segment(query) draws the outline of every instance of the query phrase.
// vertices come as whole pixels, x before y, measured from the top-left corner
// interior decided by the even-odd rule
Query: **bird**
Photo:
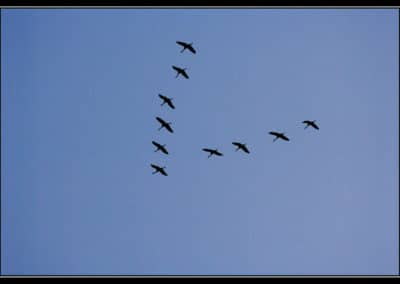
[[[162,106],[166,103],[168,104],[170,108],[175,109],[175,107],[172,102],[173,98],[168,98],[168,97],[161,94],[158,94],[158,95],[163,101],[164,102],[160,105]]]
[[[189,77],[186,72],[185,70],[188,68],[182,68],[172,65],[172,67],[177,73],[175,78],[177,78],[180,74],[186,78],[187,79],[189,79]]]
[[[193,43],[186,43],[181,41],[177,41],[175,42],[183,47],[183,50],[182,48],[181,53],[184,52],[185,48],[186,49],[190,50],[193,54],[196,54],[196,51],[192,46]]]
[[[305,129],[310,126],[311,126],[316,129],[319,130],[319,128],[316,124],[315,122],[316,120],[311,121],[307,120],[303,121],[303,123],[307,125],[305,126],[304,130]]]
[[[152,174],[156,174],[158,172],[165,176],[169,176],[168,175],[164,169],[167,167],[162,167],[152,164],[151,163],[151,167],[152,167],[156,170],[152,172]]]
[[[170,132],[173,133],[173,130],[170,125],[172,123],[170,122],[168,123],[161,118],[160,117],[156,117],[157,121],[161,124],[161,127],[157,129],[160,130],[164,127]]]
[[[237,146],[236,151],[238,151],[240,149],[249,154],[250,153],[247,147],[246,148],[246,144],[243,144],[239,142],[232,142],[233,145]]]
[[[271,131],[271,132],[268,133],[277,137],[272,141],[274,142],[279,138],[283,139],[284,140],[289,141],[289,137],[288,139],[284,134],[286,133],[280,133]]]
[[[156,152],[160,150],[165,154],[169,154],[165,147],[167,145],[164,145],[166,144],[162,145],[154,141],[152,141],[152,144],[156,146],[158,148],[153,152]]]
[[[215,149],[203,148],[202,150],[206,152],[209,152],[209,154],[208,158],[210,158],[213,154],[219,156],[223,156],[223,154],[217,151],[219,150]]]

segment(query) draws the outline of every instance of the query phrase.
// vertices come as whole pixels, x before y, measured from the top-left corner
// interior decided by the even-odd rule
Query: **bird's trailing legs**
[[[279,138],[277,137],[272,141],[274,142]]]
[[[308,126],[309,128],[309,124],[307,124],[304,129],[306,129]]]

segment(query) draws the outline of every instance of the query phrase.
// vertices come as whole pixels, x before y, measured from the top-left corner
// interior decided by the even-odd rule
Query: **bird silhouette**
[[[250,153],[247,147],[246,148],[246,144],[243,144],[239,142],[232,142],[233,145],[237,146],[236,151],[240,150],[240,149],[249,154]]]
[[[190,50],[193,54],[196,54],[196,51],[192,46],[193,43],[187,43],[180,41],[176,41],[177,44],[182,46],[184,48],[181,51],[181,53],[184,52],[185,48],[186,49]]]
[[[152,144],[156,146],[157,148],[154,152],[160,151],[159,150],[165,154],[169,154],[165,147],[167,145],[164,145],[166,144],[162,145],[155,141],[152,141]]]
[[[188,68],[181,68],[173,65],[172,67],[177,73],[175,78],[177,78],[180,74],[186,78],[187,79],[189,79],[189,77],[186,72],[185,70]]]
[[[311,126],[316,129],[319,130],[319,128],[316,124],[315,121],[317,120],[309,121],[311,120],[306,120],[302,122],[302,123],[306,124],[305,128],[303,129],[305,129],[310,126]]]
[[[219,150],[215,149],[203,148],[202,150],[209,153],[208,157],[209,159],[212,155],[223,156],[223,154],[217,151]]]
[[[276,136],[274,140],[272,141],[274,142],[279,138],[283,139],[284,140],[289,141],[289,137],[288,139],[284,134],[286,133],[280,133],[271,131],[271,132],[268,133],[275,136]]]
[[[161,94],[158,94],[158,95],[163,101],[164,102],[160,105],[162,106],[166,103],[168,104],[170,108],[175,109],[175,107],[172,102],[173,98],[168,98],[168,97]]]
[[[170,122],[168,123],[161,118],[160,117],[156,117],[157,121],[161,124],[161,127],[157,129],[160,130],[164,127],[170,132],[173,133],[173,129],[171,128],[170,124],[173,124]]]
[[[151,164],[151,168],[152,167],[156,170],[152,172],[152,174],[156,174],[158,172],[165,176],[169,176],[168,175],[164,169],[167,167],[161,167],[157,165],[153,164]]]

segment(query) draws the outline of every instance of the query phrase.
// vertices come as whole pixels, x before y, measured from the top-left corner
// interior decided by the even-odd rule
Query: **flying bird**
[[[319,128],[316,124],[315,122],[316,120],[311,121],[307,120],[303,121],[303,123],[307,125],[305,126],[304,130],[305,129],[310,126],[311,126],[316,129],[319,130]]]
[[[156,152],[160,150],[165,154],[169,154],[165,147],[167,145],[164,145],[166,144],[162,145],[154,141],[152,141],[152,144],[156,146],[158,148],[153,152]]]
[[[289,141],[289,137],[288,139],[284,134],[285,133],[280,133],[271,131],[271,132],[268,133],[275,136],[276,136],[274,140],[272,141],[274,142],[279,138],[283,139],[284,140]]]
[[[172,123],[170,122],[168,123],[159,117],[156,117],[157,121],[161,124],[161,127],[157,129],[160,130],[164,127],[170,132],[173,133],[173,130],[170,125]]]
[[[175,78],[177,78],[180,74],[186,78],[187,79],[189,79],[189,77],[186,72],[185,70],[188,68],[180,68],[176,66],[173,65],[172,67],[177,73]]]
[[[213,155],[222,156],[223,156],[223,154],[217,151],[219,150],[215,149],[203,148],[202,150],[209,153],[208,159],[209,158]]]
[[[184,48],[181,51],[181,53],[184,52],[185,48],[186,49],[190,50],[194,55],[196,52],[196,51],[192,46],[193,43],[187,43],[180,41],[176,41],[177,44],[182,46]]]
[[[249,154],[250,153],[247,147],[246,148],[246,144],[244,144],[237,142],[232,142],[233,145],[237,146],[236,151],[238,151],[240,149]]]
[[[168,98],[168,97],[161,94],[158,94],[158,95],[163,101],[164,102],[160,105],[162,106],[166,103],[168,104],[170,108],[175,109],[175,107],[172,102],[173,98]]]
[[[152,167],[156,170],[152,172],[152,174],[156,174],[158,172],[165,176],[169,176],[168,175],[165,171],[164,169],[167,167],[162,167],[152,164],[151,163],[151,167]]]

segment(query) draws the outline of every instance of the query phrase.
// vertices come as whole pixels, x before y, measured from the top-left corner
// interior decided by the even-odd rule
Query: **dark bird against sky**
[[[166,144],[162,145],[160,143],[153,141],[152,140],[152,144],[156,146],[157,148],[154,152],[160,151],[159,150],[165,154],[169,154],[165,147],[167,145],[164,145]]]
[[[173,133],[173,129],[171,128],[170,124],[172,124],[171,122],[167,122],[162,119],[163,118],[157,117],[156,116],[157,121],[161,124],[161,127],[157,129],[160,130],[164,127],[170,132]]]
[[[236,151],[238,151],[240,149],[249,154],[250,153],[247,147],[246,148],[246,144],[243,144],[239,142],[232,142],[233,145],[237,146]]]
[[[307,120],[303,121],[303,123],[307,125],[305,126],[304,130],[305,129],[310,126],[311,126],[316,129],[319,130],[319,128],[316,124],[315,122],[316,120],[311,121]]]
[[[175,107],[172,102],[173,98],[170,98],[161,94],[158,94],[158,95],[163,101],[164,102],[160,105],[162,106],[166,103],[168,104],[170,108],[175,109]]]
[[[209,153],[208,159],[209,158],[213,155],[222,156],[224,155],[221,153],[216,149],[203,148],[202,150]]]
[[[186,49],[190,50],[194,55],[196,52],[196,51],[192,46],[193,43],[186,43],[181,41],[177,41],[175,42],[183,47],[183,50],[182,48],[181,53],[184,52],[185,48]]]
[[[272,135],[276,136],[274,140],[272,141],[274,142],[279,138],[284,140],[289,141],[289,137],[288,139],[284,134],[285,133],[280,133],[271,131],[271,132],[268,133],[271,135]]]
[[[181,68],[173,65],[172,67],[177,73],[175,78],[177,78],[180,74],[186,78],[187,79],[189,79],[189,77],[186,72],[185,70],[188,68]]]
[[[161,167],[157,165],[153,164],[151,164],[151,168],[152,167],[156,170],[152,172],[152,174],[156,174],[158,172],[165,176],[169,176],[168,175],[164,169],[167,167]]]

